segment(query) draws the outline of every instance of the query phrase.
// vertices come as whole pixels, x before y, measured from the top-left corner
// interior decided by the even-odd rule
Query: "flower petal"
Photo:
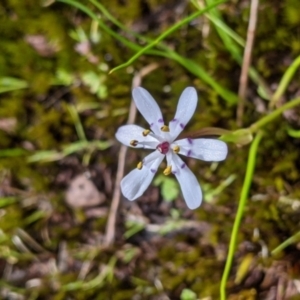
[[[179,154],[199,159],[206,161],[221,161],[225,159],[227,155],[228,151],[227,145],[225,142],[215,139],[207,139],[203,138],[199,139],[194,139],[189,138],[180,140],[174,142],[171,147],[177,144],[180,148]]]
[[[172,172],[176,177],[180,185],[182,193],[187,205],[190,209],[194,209],[198,208],[201,204],[202,200],[202,192],[199,184],[197,179],[193,173],[188,167],[181,159],[177,154],[171,153],[167,155],[167,159],[168,165],[172,165]]]
[[[146,136],[143,135],[143,131],[146,130],[141,127],[133,124],[129,125],[125,125],[120,127],[117,131],[115,135],[115,136],[120,142],[129,147],[139,148],[154,149],[155,149],[159,142],[156,138],[149,134]],[[130,143],[133,139],[139,143],[135,146],[132,146]]]
[[[156,134],[160,135],[161,131],[160,129],[164,124],[164,123],[161,111],[158,105],[154,99],[150,94],[148,91],[141,87],[133,88],[132,95],[135,103],[138,109],[143,116],[149,124],[150,125],[150,129]]]
[[[177,107],[176,113],[174,119],[169,123],[170,133],[172,135],[173,141],[177,137],[184,128],[194,114],[197,104],[198,99],[196,89],[192,87],[187,87],[182,93],[179,100]]]
[[[121,184],[121,189],[123,194],[127,199],[132,201],[141,196],[148,187],[153,179],[158,167],[162,161],[164,157],[159,151],[155,151],[144,158],[143,162],[143,166],[141,170],[137,169],[137,168],[132,171],[126,176],[122,179]]]

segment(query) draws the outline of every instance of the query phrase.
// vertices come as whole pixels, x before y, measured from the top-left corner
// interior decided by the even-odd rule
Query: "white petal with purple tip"
[[[215,139],[192,139],[189,138],[176,141],[171,145],[178,145],[180,148],[179,154],[199,159],[206,161],[221,161],[225,159],[228,153],[228,149],[226,143],[222,141]]]
[[[135,103],[138,109],[143,116],[149,124],[150,125],[150,129],[156,134],[160,134],[161,130],[160,129],[164,124],[164,123],[161,111],[158,105],[154,99],[150,94],[148,91],[141,87],[133,88],[132,95]]]
[[[133,140],[135,140],[139,142],[134,148],[138,148],[155,149],[159,141],[154,137],[150,135],[144,136],[143,137],[143,132],[145,129],[139,126],[132,124],[131,125],[127,125],[121,126],[118,130],[115,135],[118,140],[125,145],[129,147],[134,147],[129,143]]]
[[[170,133],[172,137],[173,140],[177,138],[177,137],[184,128],[194,114],[197,104],[198,99],[196,90],[192,87],[187,87],[182,93],[179,100],[177,107],[176,113],[174,119],[169,123]]]
[[[121,184],[121,189],[123,194],[127,199],[131,201],[136,199],[141,196],[148,187],[153,179],[158,167],[165,156],[156,151],[144,158],[147,162],[142,168],[141,170],[137,169],[137,168],[132,171],[126,176],[122,179]]]

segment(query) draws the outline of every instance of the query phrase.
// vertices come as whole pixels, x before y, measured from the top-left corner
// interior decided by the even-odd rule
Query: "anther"
[[[173,150],[176,154],[179,153],[180,149],[181,148],[177,145],[176,144],[173,148]]]
[[[141,170],[143,166],[143,163],[140,161],[137,165],[137,169]]]
[[[165,174],[166,176],[171,174],[172,170],[172,166],[168,166],[163,172],[164,176]]]
[[[137,140],[131,140],[130,143],[130,145],[134,147],[137,146],[138,142]]]
[[[151,131],[147,129],[142,132],[142,133],[144,137],[148,135]]]
[[[165,132],[169,132],[170,131],[168,126],[167,125],[163,125],[161,128],[161,131]]]

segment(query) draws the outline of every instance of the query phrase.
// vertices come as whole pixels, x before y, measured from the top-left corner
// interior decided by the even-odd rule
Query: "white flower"
[[[126,125],[119,128],[116,134],[116,138],[125,145],[131,147],[149,149],[154,149],[154,152],[146,156],[142,161],[138,163],[137,167],[121,180],[121,189],[124,196],[130,200],[134,200],[142,195],[150,184],[162,161],[166,156],[167,164],[167,168],[162,172],[166,175],[173,173],[176,177],[180,185],[181,190],[188,207],[192,209],[199,207],[202,201],[202,194],[200,186],[196,177],[178,155],[179,154],[207,161],[221,161],[225,159],[227,155],[227,146],[223,141],[203,138],[199,139],[194,139],[188,138],[177,140],[176,139],[193,115],[197,105],[197,95],[196,90],[192,87],[187,87],[181,94],[174,119],[166,126],[164,122],[160,108],[149,92],[139,86],[132,91],[133,98],[138,109],[150,125],[150,130],[141,127],[136,125]]]

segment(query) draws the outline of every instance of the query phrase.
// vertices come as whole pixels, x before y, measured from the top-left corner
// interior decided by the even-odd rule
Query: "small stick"
[[[121,196],[120,187],[120,183],[124,175],[125,161],[126,159],[127,147],[123,145],[120,148],[118,159],[118,166],[113,195],[112,201],[106,226],[106,231],[104,243],[105,246],[110,246],[114,242],[115,238],[115,232],[116,218],[118,210],[120,200]],[[144,77],[150,73],[157,68],[159,64],[153,63],[140,70],[134,77],[132,83],[132,88],[136,87],[141,85],[142,79]],[[130,124],[134,123],[137,111],[133,100],[131,103],[127,124]]]
[[[242,127],[242,120],[244,112],[244,107],[246,95],[247,86],[248,82],[248,73],[251,62],[251,58],[254,41],[256,27],[257,19],[257,15],[259,0],[251,0],[250,17],[248,26],[247,37],[246,45],[245,45],[243,61],[239,87],[238,95],[240,100],[239,101],[237,109],[237,122],[238,126]]]

